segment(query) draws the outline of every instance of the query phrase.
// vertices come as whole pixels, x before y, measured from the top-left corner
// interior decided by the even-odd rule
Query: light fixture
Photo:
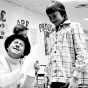
[[[88,3],[81,3],[83,4],[79,4],[74,8],[82,8],[83,7],[88,8]]]

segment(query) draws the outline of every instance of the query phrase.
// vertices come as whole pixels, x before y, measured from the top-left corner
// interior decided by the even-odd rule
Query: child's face
[[[19,39],[14,39],[16,40],[13,40],[8,48],[8,52],[10,56],[12,54],[15,58],[22,56],[24,52],[25,46],[24,42],[23,41]],[[15,57],[15,56],[16,56],[17,57]]]
[[[56,11],[48,15],[51,22],[56,26],[58,26],[64,19],[61,15],[59,11]]]

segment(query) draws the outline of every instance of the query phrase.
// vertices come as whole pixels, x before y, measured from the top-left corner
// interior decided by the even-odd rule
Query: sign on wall
[[[47,42],[47,38],[48,38],[50,33],[51,33],[53,29],[52,30],[52,25],[51,24],[43,23],[41,24],[39,24],[39,28],[40,32],[44,32],[44,39],[45,51],[45,55],[48,55],[48,49]]]
[[[5,34],[6,21],[6,11],[5,10],[1,10],[0,13],[0,39],[3,39]]]
[[[28,27],[29,23],[29,21],[27,20],[21,19],[20,21],[18,18],[17,23],[18,24],[20,24],[25,26]]]
[[[42,24],[39,24],[39,29],[41,33],[42,31],[45,32],[51,32],[52,26],[51,24],[44,23],[40,23]]]

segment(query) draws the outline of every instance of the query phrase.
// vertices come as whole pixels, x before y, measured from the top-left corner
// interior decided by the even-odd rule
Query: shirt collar
[[[59,28],[65,27],[71,24],[71,21],[69,20],[64,21],[62,24],[60,24]],[[54,29],[53,27],[52,32],[56,30]]]
[[[72,22],[69,20],[64,21],[62,24],[59,25],[64,25],[62,26],[67,25],[68,25]]]
[[[71,21],[69,20],[64,21],[62,24],[60,24],[58,28],[61,28],[59,29],[64,28],[70,25]]]

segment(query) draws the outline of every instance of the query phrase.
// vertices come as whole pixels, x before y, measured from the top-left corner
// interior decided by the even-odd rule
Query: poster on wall
[[[22,19],[18,19],[17,21],[17,25],[22,25],[26,27],[28,27],[29,23],[29,21],[27,20]]]
[[[5,10],[1,10],[0,13],[0,39],[3,39],[5,36],[6,24],[6,11]]]
[[[45,23],[41,23],[40,25],[39,23],[39,28],[40,32],[44,32],[44,39],[45,51],[45,55],[48,55],[48,48],[47,43],[47,39],[49,36],[49,35],[53,30],[52,25],[50,24]]]
[[[52,25],[50,24],[45,23],[41,23],[40,25],[39,23],[39,29],[41,33],[42,31],[45,32],[51,32],[52,31],[51,28],[52,30]]]

